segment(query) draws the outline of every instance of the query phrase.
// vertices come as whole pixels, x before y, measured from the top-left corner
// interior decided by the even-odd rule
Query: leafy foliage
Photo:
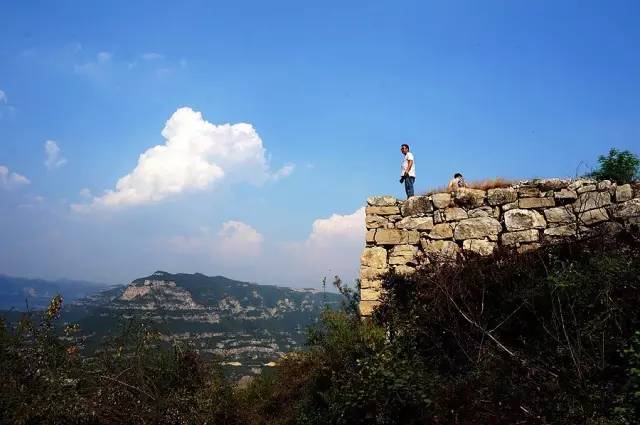
[[[609,179],[619,184],[625,184],[638,179],[640,175],[640,158],[633,153],[627,150],[621,151],[612,147],[607,156],[600,155],[598,159],[599,164],[599,168],[588,174],[588,176],[599,180]]]
[[[307,424],[559,424],[622,425],[640,423],[640,246],[628,234],[615,241],[572,242],[521,255],[501,253],[494,259],[475,258],[462,265],[436,265],[410,277],[388,276],[385,282],[386,297],[372,320],[362,320],[357,313],[358,292],[336,279],[335,285],[347,300],[342,311],[326,309],[320,322],[309,330],[307,350],[286,355],[275,368],[267,370],[246,385],[236,386],[223,377],[217,362],[204,360],[187,347],[163,343],[155,332],[141,323],[127,323],[120,335],[102,346],[96,358],[80,359],[75,327],[68,325],[63,336],[55,332],[62,299],[56,299],[38,322],[28,316],[16,327],[0,326],[0,423],[181,423],[282,425]]]

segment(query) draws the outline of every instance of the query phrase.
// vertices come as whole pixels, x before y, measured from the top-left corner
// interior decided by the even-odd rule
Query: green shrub
[[[598,157],[599,168],[587,175],[598,180],[611,180],[619,184],[625,184],[638,179],[640,171],[640,158],[632,152],[626,150],[622,151],[612,148],[607,156],[602,155]]]

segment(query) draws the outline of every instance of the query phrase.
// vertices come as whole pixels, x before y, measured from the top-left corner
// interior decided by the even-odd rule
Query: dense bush
[[[241,388],[227,381],[214,361],[206,361],[184,347],[161,344],[153,330],[139,324],[124,326],[121,336],[104,345],[96,358],[80,359],[73,327],[67,327],[64,335],[56,334],[54,326],[61,300],[57,299],[39,322],[26,318],[16,327],[0,326],[0,419],[5,423],[174,423],[286,425],[293,424],[640,424],[640,250],[637,241],[627,235],[615,241],[595,241],[554,246],[523,255],[501,253],[492,259],[474,258],[461,265],[434,265],[411,277],[389,276],[384,283],[388,293],[372,320],[361,320],[356,311],[357,293],[336,282],[347,301],[342,311],[327,310],[318,324],[310,330],[307,350],[287,355],[277,365]]]
[[[599,167],[595,170],[588,174],[588,176],[599,180],[611,180],[619,184],[625,184],[638,179],[640,175],[640,158],[628,150],[622,151],[612,148],[607,156],[601,155],[598,157]]]

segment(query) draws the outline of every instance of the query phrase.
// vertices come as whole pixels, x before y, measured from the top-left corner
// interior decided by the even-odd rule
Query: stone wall
[[[389,196],[368,197],[366,211],[366,244],[361,257],[360,277],[361,281],[361,313],[368,316],[378,303],[381,290],[381,276],[391,270],[400,273],[411,273],[422,264],[431,261],[459,261],[470,255],[490,256],[499,245],[522,252],[538,248],[542,243],[552,243],[569,238],[581,238],[601,232],[609,234],[640,224],[640,183],[617,185],[609,181],[544,179],[521,182],[510,187],[485,190],[462,189],[452,193],[437,193],[426,196],[416,196],[405,201]]]

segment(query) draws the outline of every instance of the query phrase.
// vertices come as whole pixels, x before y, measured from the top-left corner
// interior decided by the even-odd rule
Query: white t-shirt
[[[411,152],[407,152],[402,162],[401,169],[401,176],[404,176],[406,171],[408,167],[408,161],[412,159],[413,163],[412,166],[408,173],[409,176],[414,177],[416,176],[415,171],[415,162],[413,154]]]

